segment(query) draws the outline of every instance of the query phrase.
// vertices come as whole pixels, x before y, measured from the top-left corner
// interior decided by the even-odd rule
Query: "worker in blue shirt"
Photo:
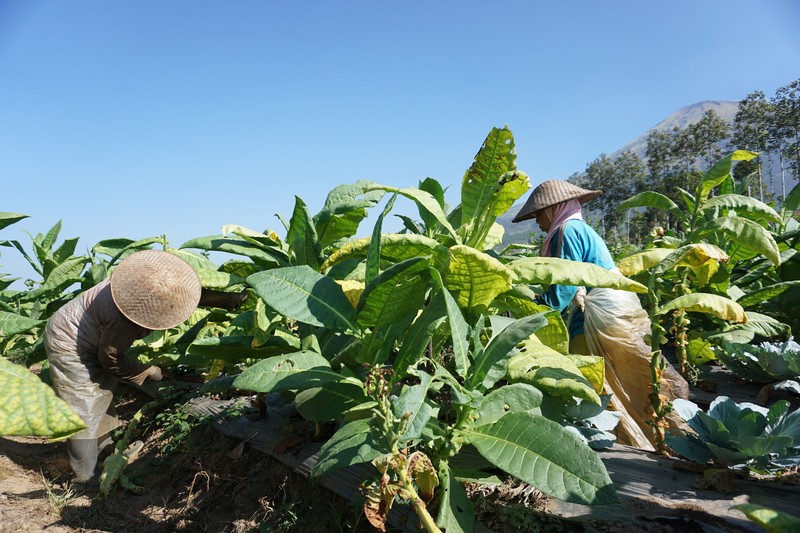
[[[570,337],[570,354],[603,356],[605,362],[607,391],[613,393],[611,407],[623,413],[617,433],[619,442],[651,450],[654,435],[647,421],[652,419],[649,397],[650,391],[650,348],[644,340],[650,331],[650,321],[636,294],[621,290],[552,285],[542,294],[536,297],[538,301],[562,312],[568,311],[567,321]],[[609,270],[618,271],[605,242],[582,218],[582,204],[601,195],[602,191],[584,189],[564,180],[548,180],[537,186],[512,222],[517,222],[534,218],[541,229],[547,234],[541,248],[541,255],[595,264]],[[688,397],[688,383],[668,362],[662,377],[662,392],[671,399]]]

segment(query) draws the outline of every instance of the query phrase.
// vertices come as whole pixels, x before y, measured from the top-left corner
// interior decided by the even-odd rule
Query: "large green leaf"
[[[486,459],[515,477],[555,497],[565,501],[586,504],[605,504],[618,502],[614,487],[604,465],[596,453],[578,437],[559,424],[542,416],[530,412],[510,413],[493,423],[465,429],[460,432]]]
[[[429,304],[424,308],[403,337],[402,342],[392,366],[396,377],[401,378],[405,376],[407,368],[422,358],[430,341],[439,327],[447,318],[447,309],[443,292],[438,290],[432,298]],[[450,295],[452,306],[457,310],[457,305]],[[467,325],[463,323],[464,330],[463,337],[465,339]],[[468,363],[468,358],[464,368],[465,376]]]
[[[385,196],[383,191],[370,189],[375,183],[367,180],[361,180],[351,184],[345,184],[337,186],[329,192],[324,205],[318,214],[313,217],[320,245],[323,249],[335,242],[355,235],[361,222],[367,215],[366,209],[374,206]]]
[[[86,428],[86,424],[65,402],[56,396],[53,390],[25,368],[0,357],[0,410],[0,435],[31,436],[47,436],[57,439],[64,439]]]
[[[781,294],[790,288],[800,286],[800,280],[794,280],[772,284],[760,289],[752,291],[737,300],[740,305],[745,308],[771,299]]]
[[[744,150],[736,150],[716,162],[712,168],[707,171],[698,184],[697,188],[696,197],[699,201],[701,207],[708,198],[710,192],[724,181],[730,176],[732,161],[748,161],[758,156],[758,153]]]
[[[780,250],[772,235],[763,227],[754,221],[737,217],[717,217],[700,226],[693,234],[697,237],[705,237],[711,235],[722,235],[722,241],[731,243],[729,247],[735,253],[730,253],[732,261],[751,258],[757,254],[763,255],[773,262],[776,266],[780,266]],[[737,256],[735,252],[738,248],[752,252],[749,254],[741,254]]]
[[[430,265],[428,261],[418,257],[396,264],[384,271],[368,284],[361,296],[360,307],[356,317],[359,324],[365,328],[371,328],[378,330],[400,321],[410,313],[417,311],[424,302],[424,297],[427,286],[427,272]]]
[[[491,391],[483,400],[479,408],[474,414],[477,425],[484,425],[493,423],[509,413],[532,411],[541,414],[538,409],[541,405],[543,396],[540,390],[528,384],[522,383],[512,383]]]
[[[435,240],[422,235],[412,234],[383,234],[381,238],[381,259],[387,262],[395,263],[418,256],[431,256],[437,264],[445,264],[448,258],[448,248]],[[319,270],[325,271],[335,265],[350,259],[367,258],[371,238],[363,238],[355,240],[344,245],[338,250],[329,256]]]
[[[151,237],[135,241],[124,238],[109,239],[100,241],[94,245],[91,249],[93,253],[106,255],[112,258],[110,261],[113,264],[119,259],[138,250],[148,248],[153,244],[160,243],[164,241],[163,237]]]
[[[37,320],[22,316],[18,314],[0,310],[0,338],[6,337],[27,331],[44,324],[44,320]]]
[[[340,286],[332,279],[322,275],[305,265],[274,269],[255,273],[247,278],[247,282],[265,302],[279,313],[300,322],[318,326],[324,326],[330,329],[344,329],[355,330],[355,311]]]
[[[294,389],[305,389],[319,387],[327,383],[341,381],[345,379],[342,375],[332,370],[328,361],[322,355],[309,351],[303,351],[274,357],[260,361],[243,371],[234,381],[234,385],[238,388],[259,392],[277,392]]]
[[[254,336],[231,336],[227,335],[219,337],[215,336],[198,339],[193,342],[187,347],[186,355],[181,359],[181,363],[199,365],[218,359],[233,363],[253,359],[262,359],[296,351],[298,346],[289,342],[280,336],[271,336],[265,345],[253,346]]]
[[[474,389],[487,390],[507,374],[507,363],[517,345],[529,337],[537,330],[547,324],[547,320],[543,313],[529,316],[515,321],[493,337],[486,347],[480,354],[475,356],[476,359],[469,371],[468,384]]]
[[[442,488],[436,521],[436,525],[449,533],[472,533],[475,528],[475,518],[473,505],[464,488],[455,477],[447,462],[441,460],[438,473]]]
[[[351,379],[349,380],[324,383],[322,386],[299,391],[295,396],[294,400],[298,413],[306,419],[311,421],[322,422],[339,420],[350,409],[369,401],[359,380]]]
[[[480,217],[490,204],[498,186],[502,175],[516,169],[516,156],[514,140],[512,132],[507,128],[493,128],[487,136],[476,155],[472,164],[463,176],[461,192],[462,224],[470,219]],[[516,198],[506,208],[510,207]]]
[[[33,301],[40,298],[55,297],[70,286],[82,280],[81,274],[87,264],[91,262],[90,258],[83,256],[79,256],[70,258],[60,264],[53,269],[40,287],[24,293],[20,299],[21,302],[26,302]]]
[[[720,209],[724,211],[736,211],[738,215],[748,218],[764,219],[773,222],[778,223],[782,220],[779,214],[773,209],[766,204],[754,198],[747,196],[732,194],[725,194],[711,198],[702,206],[701,211],[704,212]]]
[[[241,237],[232,237],[220,235],[214,235],[192,239],[183,243],[179,248],[194,248],[202,250],[228,253],[246,257],[265,268],[271,268],[289,266],[289,261],[285,256],[285,252],[276,248],[270,249],[255,244]]]
[[[360,419],[348,423],[342,427],[322,446],[317,463],[312,467],[311,476],[319,477],[336,469],[362,463],[370,462],[390,452],[385,441],[371,425],[369,420]]]
[[[415,188],[398,188],[380,185],[375,184],[367,190],[381,190],[403,196],[410,199],[416,203],[420,209],[427,211],[442,227],[456,243],[461,243],[460,238],[448,220],[440,204],[432,194],[426,191]]]
[[[445,191],[440,182],[429,177],[424,180],[420,181],[418,188],[431,194],[442,209],[443,211],[445,207]],[[427,236],[432,236],[437,223],[436,217],[418,204],[418,212],[422,221]],[[406,217],[400,217],[412,223],[412,227],[417,224]]]
[[[456,372],[462,377],[466,377],[470,364],[469,340],[468,338],[470,329],[464,318],[462,313],[455,299],[446,288],[440,274],[437,270],[431,269],[432,276],[438,283],[443,297],[449,325]]]
[[[706,335],[706,339],[717,341],[728,340],[732,342],[747,343],[751,341],[756,335],[765,338],[772,338],[786,336],[791,333],[791,327],[769,316],[749,311],[745,313],[747,317],[747,323],[733,324],[723,331],[719,332],[712,332]]]
[[[522,283],[545,285],[558,285],[596,287],[604,287],[642,293],[648,293],[647,287],[620,274],[615,273],[593,264],[551,257],[520,258],[512,261],[507,266],[516,276],[515,282]]]
[[[286,235],[286,242],[290,247],[294,255],[295,263],[299,265],[307,265],[317,271],[319,267],[321,249],[315,227],[306,205],[299,197],[295,196],[295,206]]]
[[[223,291],[234,285],[242,285],[245,283],[245,279],[228,273],[215,270],[205,269],[195,269],[196,272],[203,288],[212,290]]]
[[[25,218],[30,216],[16,213],[8,212],[0,212],[0,230],[19,221]]]
[[[652,191],[645,191],[625,200],[618,205],[617,210],[645,207],[660,209],[674,213],[680,217],[678,218],[683,218],[680,208],[668,197],[660,193]]]
[[[505,229],[502,225],[496,223],[497,217],[507,211],[510,206],[530,188],[530,180],[527,174],[519,170],[514,170],[501,175],[493,191],[493,195],[488,198],[489,202],[483,210],[479,211],[478,215],[464,221],[458,231],[467,246],[471,246],[480,250],[490,250],[502,242]]]
[[[399,418],[407,418],[408,423],[406,432],[400,438],[406,440],[416,439],[420,437],[429,420],[438,416],[439,406],[428,399],[427,395],[433,382],[431,376],[424,372],[420,371],[416,373],[420,380],[419,384],[403,387],[397,400],[393,403],[392,408],[395,416]]]
[[[783,204],[783,211],[788,214],[794,213],[800,206],[800,183],[797,183],[787,195],[785,200]]]
[[[385,218],[391,211],[394,205],[397,195],[392,195],[374,224],[371,236],[365,267],[365,273],[364,278],[365,284],[368,284],[377,276],[381,269],[380,262],[380,247],[381,241],[380,237],[383,232],[383,222]]]
[[[462,180],[461,199],[461,226],[459,230],[465,244],[478,249],[483,249],[487,247],[485,242],[498,216],[506,212],[531,186],[527,174],[516,170],[516,157],[514,140],[511,131],[507,128],[493,128],[490,132],[476,155],[472,165],[465,173]]]
[[[444,276],[444,283],[448,290],[452,292],[462,309],[469,309],[474,313],[478,313],[487,308],[498,295],[511,289],[512,274],[501,262],[489,255],[467,246],[457,245],[450,248],[450,259],[447,271]]]
[[[538,346],[542,351],[536,351],[532,344],[528,343],[525,352],[513,355],[508,363],[508,377],[509,381],[529,384],[551,395],[562,398],[581,398],[600,406],[601,400],[594,386],[584,375],[573,359],[553,351],[543,345]]]
[[[698,312],[712,315],[724,320],[734,322],[747,322],[747,317],[741,305],[730,299],[719,295],[702,293],[695,293],[680,296],[672,300],[659,309],[659,314],[663,314],[677,310],[683,310],[693,312]]]

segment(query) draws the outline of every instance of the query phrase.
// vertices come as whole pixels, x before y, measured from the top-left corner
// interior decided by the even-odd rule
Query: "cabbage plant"
[[[715,349],[715,354],[720,361],[738,377],[743,379],[760,383],[772,383],[778,381],[790,380],[797,381],[800,376],[800,344],[790,338],[783,342],[765,342],[758,344],[737,343],[723,340],[720,346]]]
[[[679,399],[673,402],[674,408],[694,432],[681,435],[667,435],[667,442],[672,449],[688,459],[703,464],[710,462],[723,466],[745,467],[760,471],[787,467],[800,464],[800,409],[789,413],[789,402],[782,400],[775,403],[769,409],[750,403],[737,403],[725,396],[720,396],[713,401],[706,413],[691,401]]]

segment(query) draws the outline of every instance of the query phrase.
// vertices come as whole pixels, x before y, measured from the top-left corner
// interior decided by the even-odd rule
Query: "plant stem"
[[[649,398],[654,414],[654,418],[651,423],[654,433],[656,449],[662,453],[665,447],[664,424],[663,420],[670,410],[668,402],[663,401],[660,392],[660,380],[665,364],[660,347],[664,334],[664,329],[658,322],[658,298],[655,289],[655,276],[651,275],[648,286],[648,295],[651,306],[651,358],[650,365],[651,391]]]

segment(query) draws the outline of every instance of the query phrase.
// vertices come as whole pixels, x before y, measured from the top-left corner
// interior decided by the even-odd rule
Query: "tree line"
[[[602,189],[604,194],[591,203],[590,221],[605,238],[613,243],[641,244],[655,227],[680,231],[680,222],[669,218],[667,214],[653,210],[619,212],[616,207],[624,200],[642,191],[656,191],[668,196],[679,205],[683,205],[683,191],[693,191],[702,175],[723,155],[737,149],[759,152],[761,156],[751,161],[742,161],[735,166],[733,174],[743,193],[773,205],[780,205],[791,186],[791,177],[800,178],[800,78],[778,89],[772,97],[767,98],[763,91],[754,91],[739,102],[737,113],[731,124],[712,110],[707,111],[699,121],[667,131],[650,131],[643,158],[630,150],[613,157],[603,154],[587,165],[585,171],[573,174],[568,180],[588,189]]]

